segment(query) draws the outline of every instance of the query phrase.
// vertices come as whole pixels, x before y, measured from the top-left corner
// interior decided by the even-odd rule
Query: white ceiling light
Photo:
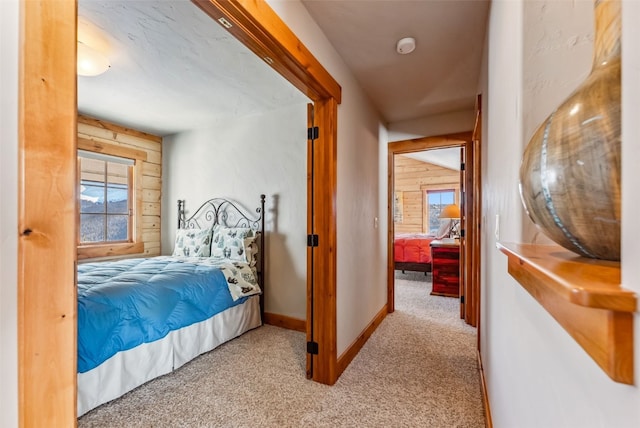
[[[396,49],[399,54],[408,54],[414,51],[415,50],[416,44],[415,39],[411,37],[406,37],[408,38],[403,38],[398,41],[397,44]]]
[[[77,30],[77,74],[81,76],[96,76],[102,74],[110,68],[110,63],[108,56],[113,53],[106,33],[87,19],[78,15]]]
[[[81,76],[96,76],[102,74],[110,68],[110,64],[107,57],[95,49],[90,47],[82,42],[78,41],[77,46],[77,74]]]

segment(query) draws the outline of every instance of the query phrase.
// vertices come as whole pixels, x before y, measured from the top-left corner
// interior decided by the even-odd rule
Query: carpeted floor
[[[387,427],[485,427],[475,351],[476,331],[459,320],[457,299],[429,295],[431,275],[398,272],[396,278],[396,312],[389,314],[333,387],[305,380],[305,334],[270,326],[260,327],[196,359],[171,374],[152,381],[117,399],[90,412],[78,420],[78,427]]]

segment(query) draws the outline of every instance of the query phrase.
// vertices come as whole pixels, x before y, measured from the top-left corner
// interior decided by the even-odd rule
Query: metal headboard
[[[186,217],[185,200],[178,200],[178,229],[203,228],[212,227],[216,225],[231,227],[246,227],[251,229],[259,234],[258,240],[259,244],[258,278],[262,291],[260,298],[260,307],[262,319],[264,316],[264,298],[266,277],[265,272],[265,257],[266,253],[265,248],[265,194],[260,194],[260,206],[255,210],[257,217],[242,207],[237,203],[231,200],[223,198],[213,198],[203,203],[190,217]]]

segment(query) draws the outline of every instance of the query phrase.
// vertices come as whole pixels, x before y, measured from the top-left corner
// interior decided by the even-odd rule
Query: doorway
[[[76,113],[76,56],[77,6],[74,0],[50,2],[25,2],[21,4],[20,26],[22,34],[19,100],[19,142],[20,164],[18,265],[18,357],[19,421],[21,426],[74,426],[76,418],[76,296],[74,284],[76,257]],[[315,102],[315,124],[320,130],[313,163],[317,185],[314,189],[315,215],[309,219],[315,232],[324,236],[315,250],[314,289],[314,330],[319,352],[314,356],[313,380],[332,385],[338,377],[336,349],[336,210],[337,106],[341,100],[341,87],[273,11],[263,2],[230,2],[211,0],[194,2],[215,20],[223,18],[231,25],[230,32],[259,56],[269,60],[273,68]]]
[[[395,273],[394,246],[395,234],[394,209],[396,196],[395,181],[395,155],[403,155],[436,149],[451,148],[457,148],[461,150],[459,206],[460,210],[460,221],[458,228],[460,239],[460,264],[459,279],[460,316],[470,325],[477,326],[479,302],[479,282],[474,278],[479,278],[479,244],[477,240],[479,235],[478,218],[480,196],[479,189],[476,185],[479,175],[479,140],[474,140],[472,132],[422,138],[395,142],[388,144],[388,204],[389,210],[388,221],[388,265],[387,269],[388,295],[388,312],[393,312],[395,308]]]
[[[427,150],[425,151],[394,155],[394,220],[394,267],[395,271],[394,298],[399,299],[400,284],[408,285],[408,280],[413,287],[424,288],[424,295],[443,296],[450,300],[459,296],[459,228],[461,189],[461,176],[460,167],[461,147],[452,147]],[[451,257],[445,259],[439,258],[437,267],[432,261],[432,245],[439,245],[433,248],[434,252],[446,251]]]

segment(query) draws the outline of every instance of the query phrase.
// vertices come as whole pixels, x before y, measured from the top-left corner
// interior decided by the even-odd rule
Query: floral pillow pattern
[[[209,257],[211,253],[211,229],[177,229],[173,255],[174,256],[199,257]]]
[[[250,263],[257,255],[257,246],[255,243],[256,234],[250,228],[238,227],[235,228],[231,227],[220,226],[214,229],[211,248],[211,257],[218,260],[226,260]]]

